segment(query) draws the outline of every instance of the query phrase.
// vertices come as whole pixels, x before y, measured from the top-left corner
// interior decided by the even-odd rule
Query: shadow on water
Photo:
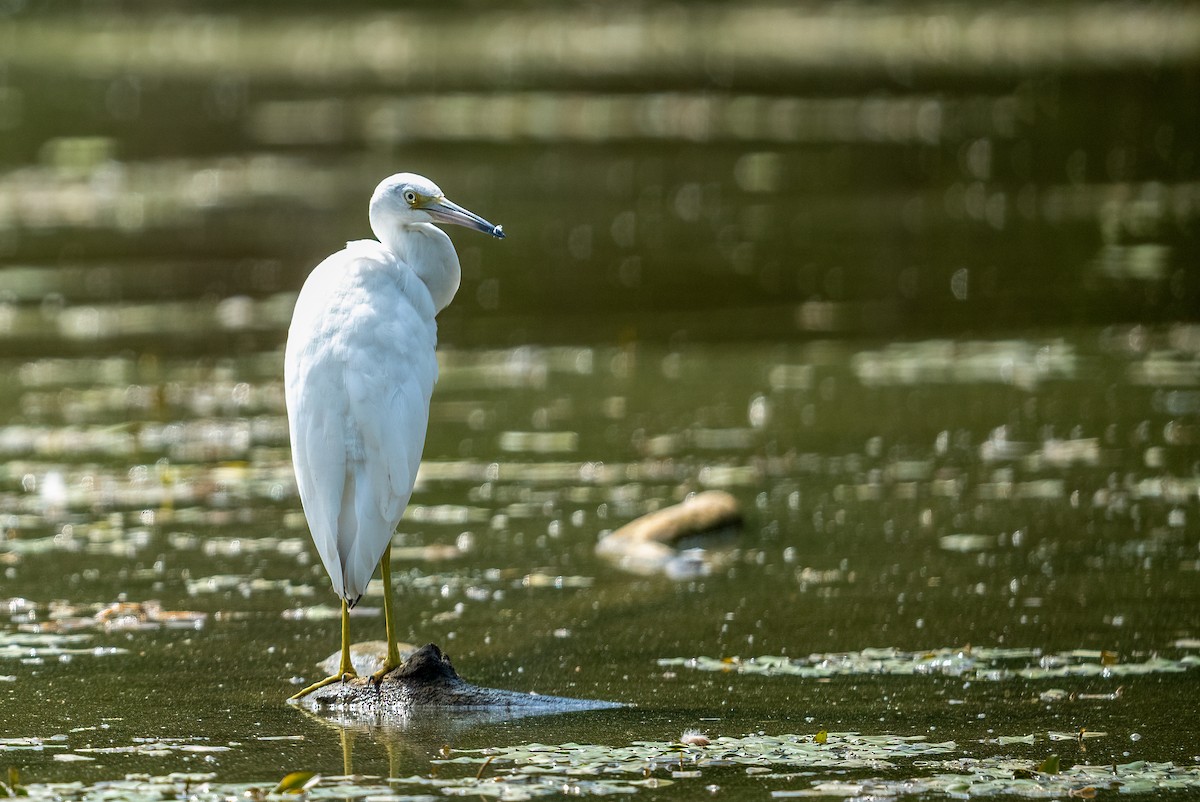
[[[840,796],[1066,794],[1114,785],[1134,795],[1200,787],[1195,716],[1181,716],[1200,660],[1200,252],[1199,14],[1190,4],[881,8],[706,5],[668,8],[378,10],[249,14],[215,3],[144,14],[68,4],[0,16],[0,564],[0,766],[18,766],[32,796],[260,795],[291,769],[320,772],[325,795],[662,793],[685,799],[712,785],[745,799],[818,790]],[[310,545],[291,470],[281,382],[282,341],[305,272],[344,241],[367,236],[365,200],[380,176],[401,169],[420,171],[510,233],[500,248],[458,236],[464,285],[439,322],[441,372],[419,484],[393,548],[405,640],[441,643],[466,679],[488,687],[626,702],[626,709],[521,720],[414,719],[404,727],[335,724],[282,704],[336,645],[336,599]],[[594,553],[600,535],[702,489],[729,490],[746,522],[734,540],[708,541],[681,575],[627,573]],[[383,637],[380,590],[372,585],[351,622],[357,640]]]

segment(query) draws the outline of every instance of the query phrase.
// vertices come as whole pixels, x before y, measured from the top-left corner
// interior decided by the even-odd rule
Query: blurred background
[[[0,11],[0,331],[5,349],[73,351],[121,347],[218,352],[279,343],[297,290],[310,267],[346,240],[369,236],[365,203],[378,178],[403,169],[429,175],[453,198],[504,225],[511,238],[500,247],[456,231],[465,276],[458,302],[442,315],[443,342],[503,345],[530,342],[987,332],[1026,326],[1193,319],[1200,308],[1200,10],[1192,3],[820,4],[704,3],[371,5],[262,5],[186,2],[158,5],[8,1]]]

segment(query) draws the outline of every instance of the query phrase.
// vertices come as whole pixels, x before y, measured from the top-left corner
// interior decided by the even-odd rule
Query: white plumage
[[[385,585],[390,585],[387,557],[390,541],[412,493],[426,434],[430,400],[437,375],[435,315],[452,300],[461,280],[459,262],[450,238],[432,222],[461,224],[503,239],[503,230],[447,200],[437,186],[421,176],[402,172],[381,182],[371,199],[369,219],[377,239],[352,242],[320,263],[305,281],[293,313],[285,355],[285,389],[294,467],[303,508],[318,552],[343,605],[343,672],[301,692],[298,696],[350,673],[347,607],[358,602],[382,557]],[[390,657],[394,643],[390,587],[384,587]]]
[[[357,242],[324,260],[309,277],[298,299],[288,337],[285,377],[294,465],[304,510],[318,551],[337,593],[353,605],[362,595],[409,502],[425,438],[429,404],[437,373],[435,312],[429,292],[412,270],[377,243]]]

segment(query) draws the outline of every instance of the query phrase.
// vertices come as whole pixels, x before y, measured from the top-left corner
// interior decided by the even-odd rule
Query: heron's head
[[[413,173],[398,173],[385,179],[376,187],[370,203],[370,220],[377,233],[379,224],[389,227],[395,225],[405,226],[420,223],[439,223],[461,225],[500,238],[505,237],[502,227],[493,224],[447,199],[439,187],[427,178]]]

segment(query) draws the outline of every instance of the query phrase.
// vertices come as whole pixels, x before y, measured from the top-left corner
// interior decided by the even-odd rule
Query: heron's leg
[[[350,648],[351,644],[349,616],[349,605],[344,598],[341,602],[341,656],[338,674],[327,677],[307,687],[290,697],[288,701],[295,701],[321,688],[336,682],[358,676],[352,664]]]
[[[352,663],[351,652],[351,646],[349,604],[346,600],[342,598],[341,603],[341,655],[339,669],[339,674],[342,678],[353,677],[357,675]]]
[[[393,601],[391,570],[391,544],[389,543],[383,554],[380,562],[381,570],[381,576],[384,588],[384,603],[385,629],[387,641],[387,656],[383,667],[372,675],[372,681],[377,686],[381,683],[385,675],[401,664],[395,632],[395,621]]]

